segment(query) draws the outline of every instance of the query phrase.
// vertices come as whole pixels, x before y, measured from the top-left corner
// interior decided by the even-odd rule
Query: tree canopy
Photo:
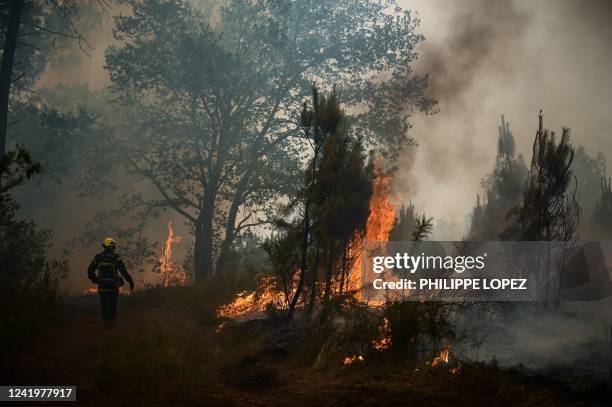
[[[130,1],[132,14],[117,17],[115,36],[118,43],[107,50],[107,68],[112,78],[112,90],[129,113],[135,126],[129,134],[118,137],[123,160],[136,173],[152,183],[163,198],[152,202],[143,202],[143,206],[171,207],[185,217],[193,227],[195,238],[195,277],[202,278],[222,269],[233,240],[247,228],[267,222],[272,202],[297,187],[295,177],[308,156],[300,123],[301,105],[313,82],[328,84],[339,83],[345,110],[351,113],[351,129],[368,146],[393,159],[401,146],[412,141],[408,134],[410,114],[416,110],[429,110],[435,103],[423,95],[427,78],[414,76],[410,64],[417,58],[413,48],[424,38],[415,31],[419,21],[392,2],[342,0],[294,1],[285,2],[232,0],[220,5],[188,1]]]

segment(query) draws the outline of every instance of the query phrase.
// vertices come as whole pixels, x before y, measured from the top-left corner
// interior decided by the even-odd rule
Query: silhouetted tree
[[[390,241],[399,241],[412,240],[413,233],[416,225],[418,215],[416,214],[414,205],[411,203],[407,206],[402,205],[398,214],[396,217],[394,225],[390,233],[389,238]]]
[[[601,151],[594,157],[589,156],[585,148],[581,146],[577,147],[572,165],[572,170],[578,182],[577,186],[577,190],[580,201],[581,217],[581,221],[579,225],[579,230],[581,237],[588,240],[595,237],[591,237],[591,232],[597,233],[589,222],[593,218],[602,189],[602,178],[605,178],[606,164],[606,160],[604,155]]]
[[[600,181],[600,191],[593,215],[591,219],[591,229],[593,232],[593,237],[602,240],[609,240],[612,236],[612,188],[611,179],[609,178],[602,177]]]
[[[477,198],[476,205],[473,210],[470,228],[468,235],[469,239],[476,240],[498,240],[500,234],[508,225],[505,221],[507,212],[520,201],[525,178],[527,171],[522,155],[515,156],[515,141],[508,122],[507,123],[502,115],[498,136],[498,146],[495,166],[492,173],[487,176],[481,183],[484,190],[484,198],[482,202],[479,194]]]
[[[323,300],[325,307],[325,313],[329,313],[335,283],[337,283],[337,293],[342,290],[348,274],[353,265],[355,250],[350,250],[352,245],[360,244],[364,235],[370,208],[369,204],[372,191],[373,174],[371,166],[367,164],[367,159],[361,143],[349,136],[345,121],[337,129],[325,142],[313,195],[313,230],[320,245],[324,262],[324,283]],[[317,284],[312,284],[313,289]]]
[[[91,27],[83,26],[77,26],[74,21],[80,8],[85,8],[89,5],[82,4],[75,0],[53,0],[41,1],[5,0],[0,2],[0,18],[2,57],[0,65],[0,158],[5,152],[6,148],[7,132],[9,125],[9,111],[11,107],[11,93],[16,85],[21,84],[21,89],[27,89],[41,74],[50,58],[51,50],[56,50],[61,47],[65,47],[72,41],[77,41],[79,45],[88,43],[80,32]],[[105,0],[100,0],[96,3],[104,10],[109,6]]]
[[[534,141],[532,161],[525,185],[521,204],[512,209],[508,215],[515,218],[513,224],[503,232],[502,237],[506,240],[551,241],[567,241],[575,238],[580,215],[580,210],[576,196],[576,189],[572,192],[567,191],[573,177],[571,167],[575,153],[570,141],[570,132],[569,128],[563,128],[562,135],[557,144],[554,132],[543,129],[543,118],[540,111],[539,120],[539,127]]]
[[[325,313],[329,312],[334,282],[338,283],[337,292],[342,292],[349,269],[353,265],[351,245],[355,245],[363,237],[369,212],[369,200],[372,190],[372,169],[367,162],[362,143],[350,134],[347,119],[342,110],[335,90],[329,97],[320,97],[316,89],[313,89],[312,108],[305,104],[302,114],[302,125],[308,138],[312,138],[314,152],[306,179],[306,183],[302,193],[303,203],[301,259],[296,289],[289,306],[288,319],[292,317],[307,280],[309,284],[311,311],[317,299],[319,265],[323,266],[323,301],[325,305]],[[314,254],[311,248],[313,240],[315,243]],[[308,268],[309,256],[312,260]]]

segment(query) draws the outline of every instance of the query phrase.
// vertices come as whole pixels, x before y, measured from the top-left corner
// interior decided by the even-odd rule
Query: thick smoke
[[[518,149],[529,162],[531,145],[537,126],[537,113],[543,108],[547,126],[558,131],[565,125],[572,128],[574,144],[586,146],[587,153],[594,157],[599,150],[612,153],[612,141],[608,140],[612,119],[606,113],[612,105],[612,55],[607,46],[612,38],[612,30],[609,25],[612,3],[604,0],[585,3],[575,0],[534,2],[522,0],[485,1],[475,0],[458,2],[447,0],[403,0],[401,5],[418,11],[422,21],[421,30],[427,38],[421,46],[416,72],[430,74],[430,96],[439,100],[439,114],[415,117],[412,135],[420,143],[414,163],[410,157],[404,157],[403,178],[415,181],[403,199],[413,201],[419,211],[425,211],[446,224],[445,230],[437,232],[436,237],[452,239],[461,238],[466,232],[469,214],[480,191],[480,179],[492,170],[496,149],[497,127],[501,114],[505,114],[515,135]]]
[[[497,144],[497,128],[502,113],[509,122],[517,143],[517,150],[529,162],[531,144],[537,125],[537,112],[543,108],[547,127],[558,130],[564,125],[571,126],[575,145],[584,145],[588,154],[593,158],[600,150],[612,157],[612,117],[609,113],[612,106],[612,53],[608,50],[612,39],[612,1],[546,0],[535,2],[528,0],[398,0],[401,6],[418,12],[422,23],[420,29],[427,38],[419,47],[419,59],[414,66],[419,74],[429,74],[429,95],[439,100],[439,114],[414,117],[412,135],[420,146],[402,156],[396,185],[405,203],[412,202],[417,212],[435,217],[434,239],[459,239],[465,234],[476,196],[481,190],[480,180],[493,169]],[[123,6],[112,3],[112,8],[88,36],[90,56],[77,52],[81,59],[70,64],[51,64],[39,83],[40,87],[52,87],[60,83],[87,83],[92,90],[102,89],[110,82],[104,67],[104,51],[112,42],[113,15],[124,12]],[[81,225],[83,220],[78,211],[65,211],[75,217],[63,221],[63,225]],[[159,222],[162,236],[165,222]]]
[[[609,380],[609,367],[612,362],[612,353],[610,349],[612,342],[612,327],[609,323],[612,316],[609,311],[611,300],[607,299],[597,303],[567,303],[564,312],[536,312],[528,306],[510,313],[506,312],[505,317],[487,320],[479,313],[463,319],[459,324],[459,329],[467,338],[460,343],[456,350],[462,357],[485,362],[495,360],[503,367],[521,366],[530,371],[548,371],[553,375],[566,378],[587,375],[603,380]]]
[[[479,73],[486,71],[511,72],[516,62],[513,53],[508,51],[521,41],[528,23],[528,15],[514,6],[511,0],[504,0],[492,2],[485,0],[473,0],[466,2],[461,2],[446,24],[451,33],[444,42],[432,42],[424,45],[421,55],[421,63],[419,69],[430,75],[429,92],[441,102],[454,109],[461,104],[475,81],[479,81]]]

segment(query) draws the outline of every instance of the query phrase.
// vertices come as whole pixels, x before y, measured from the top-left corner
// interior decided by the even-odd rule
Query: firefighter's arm
[[[122,260],[119,260],[117,264],[117,268],[123,277],[128,283],[132,291],[134,288],[134,283],[132,278],[128,272]]]
[[[95,257],[90,264],[87,271],[88,278],[95,284],[99,283],[98,282],[98,278],[96,275],[96,270],[98,266],[97,260]]]

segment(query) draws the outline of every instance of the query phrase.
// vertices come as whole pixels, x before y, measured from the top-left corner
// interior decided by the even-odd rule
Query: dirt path
[[[88,296],[69,301],[65,309],[54,315],[41,335],[37,337],[32,349],[24,355],[16,373],[17,383],[78,386],[78,399],[81,403],[95,405],[99,404],[132,405],[137,401],[147,400],[147,405],[165,405],[171,400],[206,404],[216,399],[213,383],[208,379],[198,382],[217,368],[220,351],[218,347],[212,347],[206,339],[214,336],[214,329],[196,325],[182,313],[163,308],[149,308],[133,304],[126,298],[120,298],[118,321],[112,329],[104,328],[98,310],[97,296]],[[206,358],[205,369],[195,369],[188,358],[195,355],[195,351]],[[208,390],[202,393],[200,383],[204,383]],[[221,401],[226,397],[220,395]]]

